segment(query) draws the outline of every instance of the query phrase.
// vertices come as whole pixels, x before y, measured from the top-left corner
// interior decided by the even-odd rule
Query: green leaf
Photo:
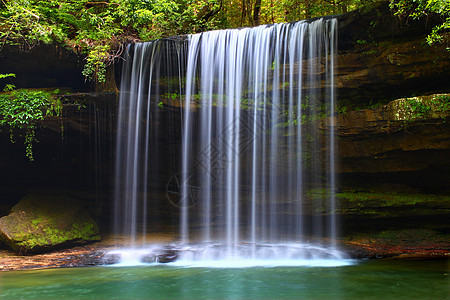
[[[8,73],[10,74],[0,74],[0,79],[1,79],[9,77],[16,77],[16,74],[12,73]]]

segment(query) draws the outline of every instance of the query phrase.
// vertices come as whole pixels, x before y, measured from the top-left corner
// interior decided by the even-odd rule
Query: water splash
[[[303,243],[251,244],[241,243],[234,248],[235,252],[229,253],[226,244],[208,243],[197,243],[193,244],[172,244],[147,246],[136,248],[109,251],[105,256],[105,262],[114,262],[113,266],[121,267],[124,266],[148,266],[162,264],[179,267],[231,268],[264,267],[296,266],[323,267],[336,267],[354,264],[356,262],[350,259],[343,253],[333,248],[307,243]]]

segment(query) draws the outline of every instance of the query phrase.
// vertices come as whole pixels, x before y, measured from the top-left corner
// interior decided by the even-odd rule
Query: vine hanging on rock
[[[15,133],[19,131],[19,136],[24,136],[26,149],[26,155],[30,161],[34,161],[33,148],[33,144],[36,140],[35,131],[37,124],[47,116],[60,116],[62,112],[62,104],[59,98],[55,97],[55,95],[48,92],[36,90],[29,90],[23,89],[15,90],[13,84],[7,84],[4,89],[4,93],[0,95],[0,127],[9,126],[11,142],[15,143]],[[15,74],[0,74],[0,78],[15,77]]]

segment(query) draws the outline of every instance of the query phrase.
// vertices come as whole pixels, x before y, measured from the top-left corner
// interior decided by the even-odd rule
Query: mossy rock
[[[370,217],[396,217],[446,215],[450,214],[450,195],[444,195],[427,194],[413,193],[390,192],[376,191],[366,191],[362,192],[356,191],[344,191],[335,194],[340,206],[339,214],[346,215],[356,215]]]
[[[57,248],[66,247],[100,240],[99,227],[91,217],[88,212],[78,200],[65,197],[57,196],[28,195],[23,198],[11,209],[10,214],[4,217],[0,218],[0,240],[16,251],[22,254],[29,254],[54,250]]]
[[[393,230],[389,230],[366,232],[354,235],[346,238],[348,240],[355,241],[364,244],[395,246],[405,246],[415,248],[423,247],[444,249],[448,249],[449,247],[448,239],[450,235],[447,233],[431,229],[419,228],[406,228],[408,229]]]

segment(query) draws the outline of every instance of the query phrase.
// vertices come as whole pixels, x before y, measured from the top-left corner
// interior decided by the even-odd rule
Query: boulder
[[[20,200],[11,210],[9,215],[0,218],[0,240],[14,250],[22,254],[29,254],[48,251],[58,248],[87,243],[100,240],[99,227],[83,206],[80,201],[66,197],[58,196],[27,195]]]

